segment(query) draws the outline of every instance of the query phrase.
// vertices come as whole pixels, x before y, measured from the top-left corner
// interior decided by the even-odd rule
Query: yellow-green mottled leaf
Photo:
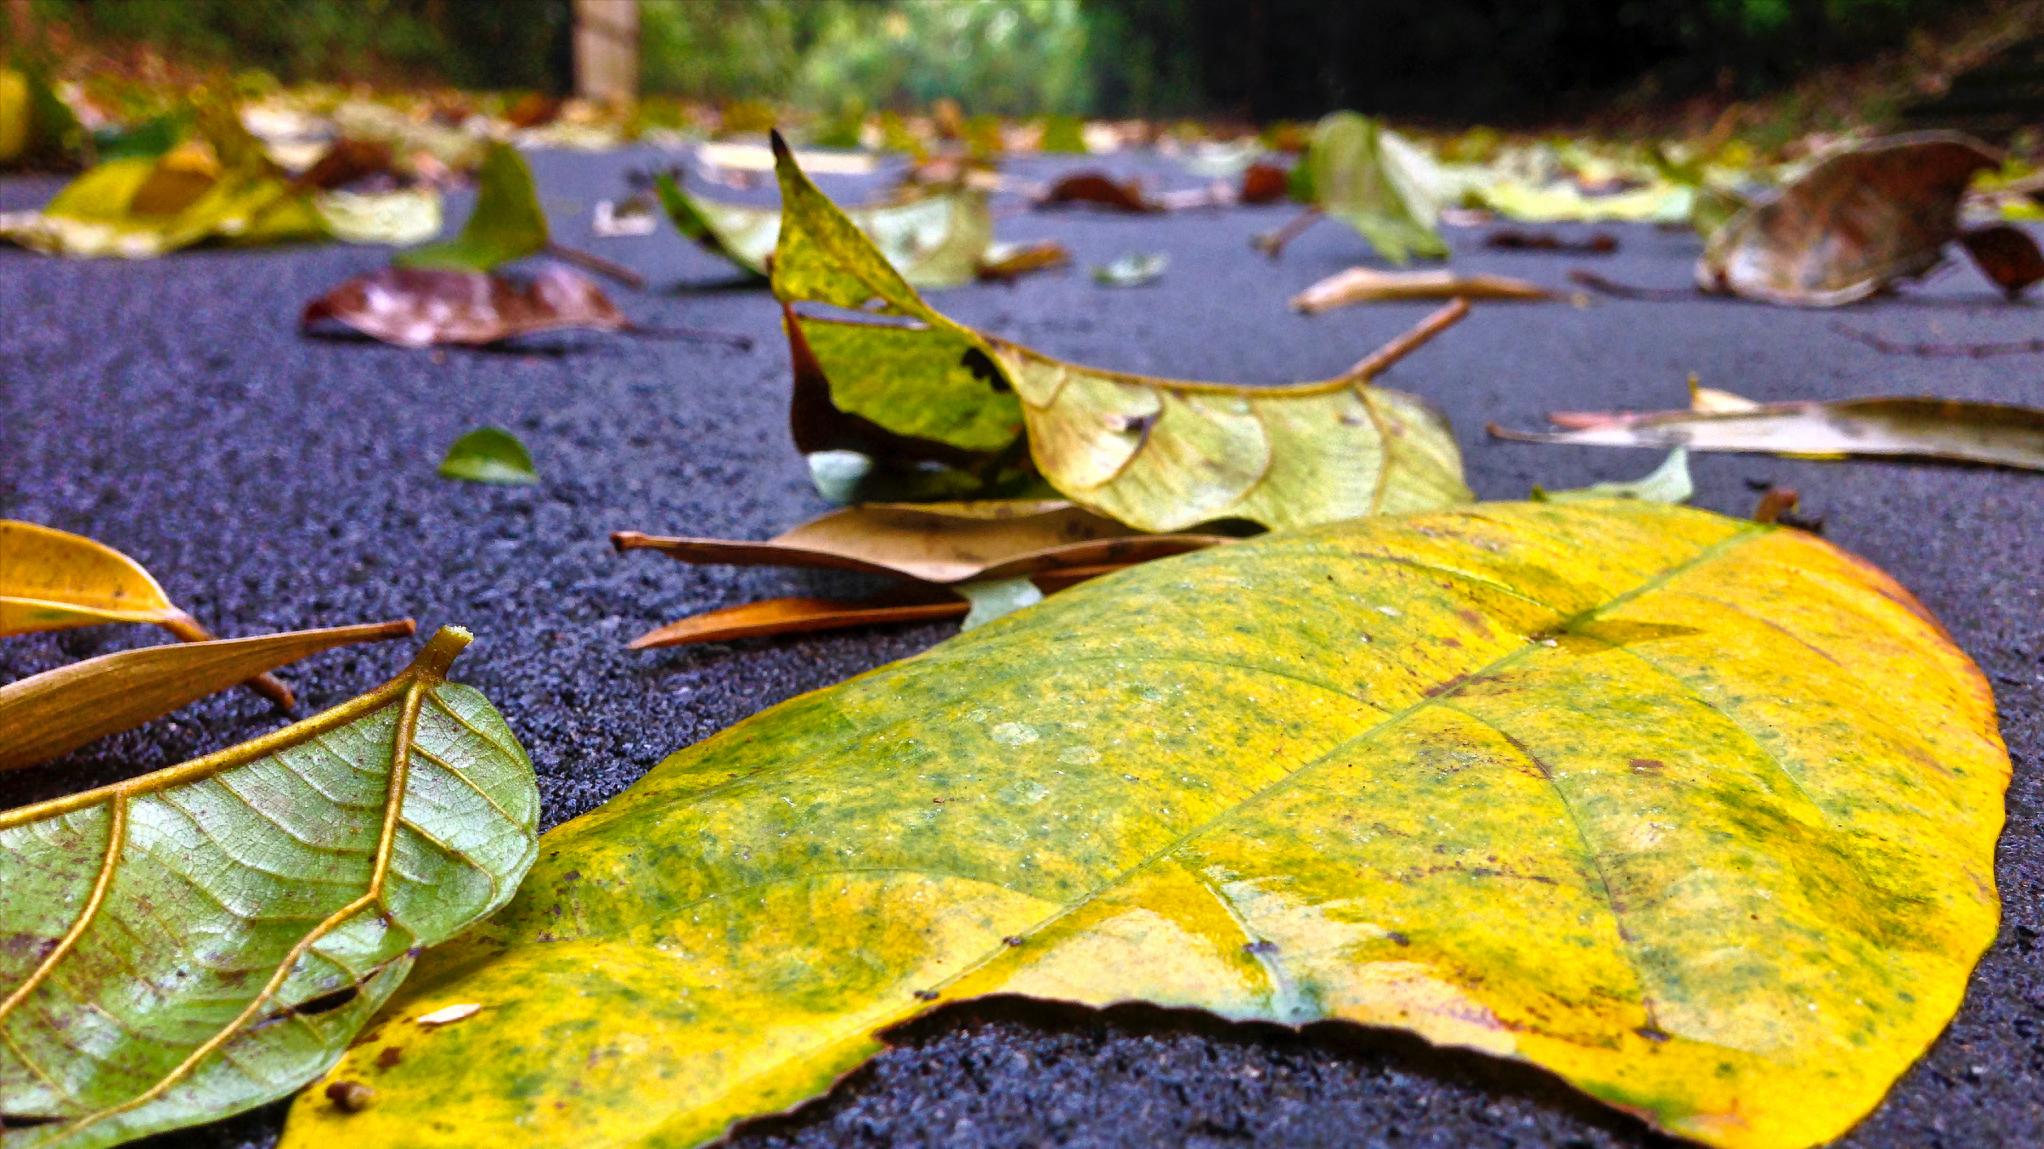
[[[485,154],[479,174],[477,202],[461,233],[455,239],[402,252],[392,261],[399,266],[430,269],[484,271],[539,253],[550,244],[550,231],[529,166],[516,149],[507,144],[493,143]]]
[[[1064,497],[1142,531],[1174,531],[1217,519],[1243,519],[1276,529],[1365,515],[1432,508],[1469,500],[1455,439],[1441,416],[1416,397],[1371,385],[1374,365],[1323,381],[1266,388],[1165,380],[1069,364],[958,324],[927,305],[855,224],[808,180],[778,142],[785,219],[772,269],[773,288],[782,301],[879,312],[879,320],[787,312],[796,381],[794,425],[804,452],[854,451],[878,461],[943,464],[987,485],[1012,477],[1007,465],[1024,437],[1035,470]]]
[[[88,1149],[217,1118],[286,1096],[327,1068],[407,974],[419,948],[444,941],[505,903],[536,856],[537,793],[531,766],[501,717],[477,691],[443,681],[447,665],[469,637],[451,629],[436,635],[409,669],[386,685],[314,718],[219,753],[102,789],[0,813],[0,1039],[0,1141],[9,1149]]]
[[[328,230],[308,198],[269,171],[232,170],[208,172],[180,168],[179,151],[160,157],[115,158],[90,169],[65,186],[42,211],[0,212],[0,239],[42,252],[82,258],[152,258],[209,240],[248,244],[324,238]]]
[[[1439,213],[1432,161],[1412,143],[1367,117],[1353,112],[1336,112],[1323,119],[1316,128],[1303,165],[1313,201],[1329,215],[1351,225],[1385,258],[1400,265],[1414,256],[1444,258],[1449,249],[1436,230]]]
[[[818,1094],[881,1048],[877,1033],[939,1005],[998,992],[1095,1006],[1136,1000],[1294,1026],[1332,1019],[1386,1027],[1537,1066],[1674,1134],[1739,1149],[1799,1149],[1843,1134],[1942,1030],[1999,918],[1992,860],[2010,768],[1982,675],[1905,589],[1815,536],[1681,508],[1619,501],[1501,504],[1272,535],[1103,577],[899,664],[783,704],[667,759],[621,797],[543,838],[543,858],[508,910],[459,943],[431,952],[378,1027],[326,1079],[373,1087],[377,1104],[350,1114],[315,1087],[296,1102],[284,1146],[431,1149],[487,1143],[692,1147]],[[419,1021],[462,1003],[481,1009],[456,1026]]]

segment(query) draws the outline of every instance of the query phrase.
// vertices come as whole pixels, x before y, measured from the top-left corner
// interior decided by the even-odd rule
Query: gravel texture
[[[499,351],[423,352],[300,336],[296,316],[306,300],[387,260],[384,250],[344,247],[192,252],[153,262],[71,262],[0,250],[0,513],[86,533],[134,555],[189,609],[227,636],[402,616],[469,626],[479,637],[457,672],[492,697],[532,753],[550,825],[598,805],[668,753],[776,702],[927,647],[950,632],[940,625],[637,654],[623,643],[649,627],[702,609],[804,590],[858,589],[846,577],[681,566],[654,555],[615,556],[605,540],[613,528],[759,538],[824,510],[785,431],[786,357],[773,304],[667,229],[641,240],[591,238],[590,209],[622,190],[624,171],[673,158],[636,151],[533,157],[558,238],[639,267],[654,286],[612,295],[638,322],[750,334],[752,350],[664,339],[570,333]],[[940,1010],[823,1100],[741,1131],[742,1146],[1327,1145],[1477,1147],[1640,1145],[1658,1139],[1537,1073],[1391,1035],[1324,1026],[1302,1035],[1141,1009],[1100,1014],[1000,1001]],[[1796,486],[1830,538],[1893,572],[1937,613],[1992,679],[2016,768],[1998,869],[2006,920],[1952,1028],[1845,1145],[1921,1149],[2044,1144],[2044,967],[2039,961],[2044,731],[2044,480],[2033,474],[1944,466],[1705,456],[1694,460],[1699,505],[1743,515],[1766,481]],[[1485,306],[1386,379],[1439,403],[1458,427],[1473,488],[1491,499],[1645,473],[1654,454],[1487,442],[1486,421],[1532,427],[1551,409],[1680,405],[1686,375],[1760,399],[1917,393],[2039,403],[2044,358],[1920,359],[1884,355],[1835,333],[1837,323],[1908,339],[2007,340],[2036,334],[2037,307],[2005,303],[1968,267],[1899,298],[1828,314],[1712,300]],[[1284,306],[1293,291],[1365,257],[1364,244],[1339,224],[1320,223],[1274,264],[1249,251],[1249,237],[1290,217],[1286,206],[1131,218],[1031,212],[1005,198],[1002,238],[1059,237],[1076,255],[1075,270],[941,294],[953,315],[1066,358],[1127,370],[1272,384],[1333,374],[1425,313],[1426,305],[1381,305],[1300,318]],[[172,764],[272,728],[279,717],[239,690],[0,785],[3,806]],[[1643,285],[1683,286],[1699,244],[1690,234],[1620,226],[1621,252],[1604,258],[1485,251],[1479,231],[1454,231],[1458,266],[1560,284],[1572,265]],[[450,441],[484,423],[510,427],[532,448],[544,485],[508,489],[442,481],[433,470]],[[327,654],[287,671],[307,713],[355,695],[403,665],[412,643]],[[0,679],[156,639],[133,628],[102,627],[0,644]],[[211,1128],[157,1138],[160,1149],[269,1145],[283,1115],[275,1105]],[[1170,269],[1151,287],[1099,288],[1084,269],[1130,251],[1168,252]],[[1119,156],[1105,166],[1180,187],[1197,183],[1164,161]],[[56,180],[0,180],[0,208],[39,205]],[[873,189],[826,179],[826,189],[855,200]],[[1026,176],[1059,167],[1047,160],[1015,165]]]

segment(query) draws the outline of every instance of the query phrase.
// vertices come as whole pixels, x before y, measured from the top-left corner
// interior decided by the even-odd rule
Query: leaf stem
[[[545,250],[547,254],[590,271],[609,277],[636,289],[644,289],[647,283],[642,276],[628,267],[594,254],[565,246],[550,241]]]
[[[1374,378],[1465,317],[1470,311],[1468,300],[1458,297],[1432,313],[1411,329],[1367,355],[1344,373],[1343,377],[1366,381]]]
[[[1257,236],[1253,242],[1255,248],[1274,260],[1278,258],[1283,248],[1319,220],[1323,213],[1319,207],[1309,207],[1278,230]]]

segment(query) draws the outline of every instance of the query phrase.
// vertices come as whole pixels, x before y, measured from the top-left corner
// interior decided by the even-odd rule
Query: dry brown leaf
[[[2011,301],[2018,298],[2028,287],[2044,278],[2044,256],[2035,240],[2025,230],[2006,224],[1998,224],[1968,230],[1960,236],[1961,243],[1980,270],[2000,287]]]
[[[1071,260],[1069,250],[1055,239],[1013,244],[994,244],[978,264],[976,275],[980,281],[1009,282],[1029,273],[1068,266]]]
[[[1088,171],[1071,174],[1056,181],[1037,200],[1038,206],[1058,206],[1083,205],[1130,213],[1155,213],[1165,209],[1146,193],[1138,180],[1116,181],[1100,172]]]
[[[383,342],[412,347],[452,344],[476,346],[565,327],[617,331],[630,325],[592,280],[569,269],[549,266],[523,282],[506,276],[467,271],[392,267],[350,280],[306,306],[301,325],[308,330],[323,320],[333,320]]]
[[[1295,310],[1310,314],[1361,303],[1394,301],[1468,299],[1507,301],[1552,301],[1565,296],[1526,281],[1488,274],[1461,274],[1449,270],[1385,271],[1364,267],[1353,267],[1313,284],[1292,298],[1289,305]]]

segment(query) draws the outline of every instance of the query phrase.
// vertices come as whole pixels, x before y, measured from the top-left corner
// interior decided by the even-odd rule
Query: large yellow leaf
[[[296,1102],[286,1146],[695,1145],[817,1094],[879,1049],[878,1031],[943,1003],[998,992],[1098,1005],[1136,1000],[1294,1025],[1341,1018],[1532,1063],[1667,1130],[1721,1146],[1798,1147],[1836,1137],[1867,1111],[1945,1024],[1998,920],[1992,861],[2009,767],[1982,676],[1908,593],[1867,564],[1803,533],[1637,501],[1490,505],[1270,536],[1148,565],[1080,587],[907,661],[787,703],[667,759],[621,797],[543,838],[542,859],[512,906],[469,938],[429,956],[377,1028],[326,1079],[374,1088],[377,1104],[351,1114],[314,1087]],[[456,1004],[482,1007],[457,1026],[421,1022]]]

